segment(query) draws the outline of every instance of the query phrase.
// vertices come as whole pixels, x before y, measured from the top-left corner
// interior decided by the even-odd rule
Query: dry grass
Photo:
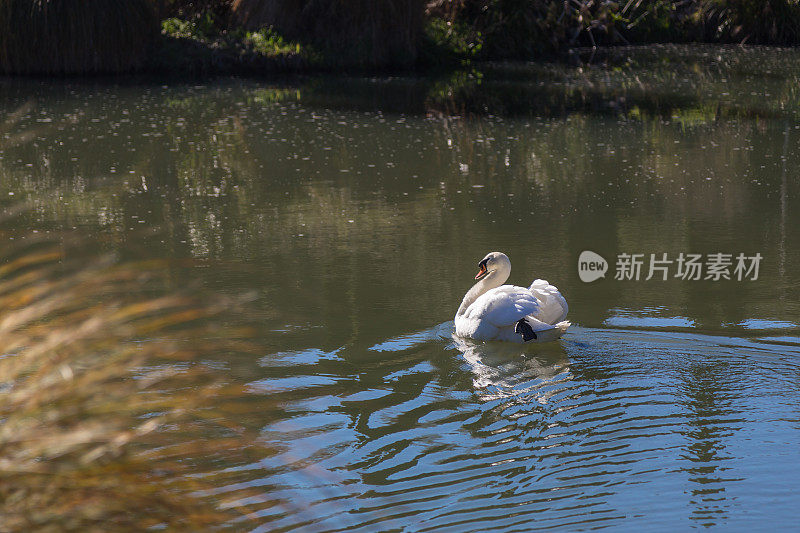
[[[117,72],[135,70],[143,65],[149,48],[158,34],[159,27],[153,0],[0,0],[0,73],[47,74]]]
[[[170,529],[196,530],[224,524],[238,514],[219,508],[219,502],[197,496],[198,492],[224,483],[206,461],[245,456],[253,449],[246,430],[213,410],[225,399],[245,395],[238,387],[227,385],[199,361],[217,358],[220,353],[247,349],[243,332],[214,326],[219,315],[236,307],[235,301],[217,299],[214,306],[164,289],[163,264],[118,265],[108,259],[88,265],[66,259],[59,249],[40,242],[21,250],[3,250],[0,274],[0,530],[138,530],[163,524]]]

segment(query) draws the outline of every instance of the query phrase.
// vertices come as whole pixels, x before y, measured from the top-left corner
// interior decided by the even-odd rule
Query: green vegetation
[[[800,0],[435,0],[348,0],[133,0],[121,3],[104,0],[73,2],[65,0],[0,0],[0,73],[86,73],[142,70],[180,74],[268,74],[314,70],[448,67],[477,61],[558,57],[575,48],[605,45],[669,42],[704,42],[790,45],[800,44]]]
[[[216,73],[267,73],[304,70],[327,70],[344,67],[355,68],[411,67],[417,64],[422,40],[424,4],[421,0],[387,0],[379,3],[368,0],[343,2],[337,1],[239,0],[201,2],[171,2],[159,12],[166,16],[162,23],[162,44],[155,55],[152,68],[161,71]]]
[[[429,19],[425,24],[420,61],[425,65],[438,65],[458,62],[456,61],[466,62],[478,57],[483,47],[483,41],[481,33],[473,29],[464,22],[450,21],[435,17]]]
[[[516,58],[525,59],[558,54],[572,47],[621,44],[637,44],[659,42],[708,42],[794,45],[800,43],[800,3],[796,0],[627,0],[600,2],[588,0],[440,0],[429,5],[428,14],[430,20],[442,19],[469,28],[467,39],[483,44],[480,59]]]
[[[209,11],[187,19],[172,17],[162,20],[162,42],[152,62],[152,68],[167,73],[212,73],[216,74],[233,73],[270,73],[308,69],[317,59],[311,48],[286,39],[269,26],[251,32],[242,28],[224,29]]]
[[[742,42],[766,44],[793,45],[800,44],[800,3],[796,0],[705,0],[701,5],[701,16],[714,32],[706,38],[731,42]]]
[[[416,0],[395,0],[383,2],[344,2],[313,0],[212,0],[181,10],[175,7],[182,2],[173,0],[173,12],[183,17],[184,23],[174,21],[165,26],[165,35],[218,43],[220,34],[228,35],[227,47],[240,46],[261,57],[298,56],[304,58],[298,68],[328,69],[338,67],[364,68],[456,65],[474,61],[557,57],[575,47],[666,42],[706,42],[793,45],[800,44],[800,0],[627,0],[598,2],[593,0],[436,0],[426,3]],[[267,34],[264,45],[251,31]]]
[[[425,0],[323,0],[234,0],[231,5],[231,20],[249,29],[256,29],[270,26],[287,37],[309,44],[320,50],[327,66],[361,66],[365,67],[400,66],[413,66],[417,59],[423,24]]]

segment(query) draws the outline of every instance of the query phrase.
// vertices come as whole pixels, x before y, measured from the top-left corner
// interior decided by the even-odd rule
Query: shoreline
[[[681,48],[706,49],[718,51],[735,50],[769,50],[800,53],[800,46],[695,42],[667,42],[602,45],[595,47],[571,47],[559,54],[527,59],[485,58],[417,65],[369,67],[362,65],[342,65],[326,63],[324,56],[294,51],[284,51],[265,53],[250,49],[235,40],[233,46],[218,42],[205,43],[183,37],[163,36],[140,68],[121,72],[46,73],[0,73],[0,80],[35,80],[54,81],[107,80],[115,82],[126,80],[164,80],[203,81],[225,78],[240,78],[252,80],[298,81],[319,76],[350,77],[400,77],[433,79],[447,77],[459,72],[485,73],[510,65],[541,64],[588,67],[622,61],[633,52],[650,51],[655,55],[666,56]]]
[[[528,58],[480,58],[453,60],[411,65],[388,65],[375,67],[353,64],[339,64],[327,62],[324,56],[317,54],[311,55],[293,51],[284,51],[272,54],[266,54],[247,49],[243,46],[220,46],[217,42],[209,45],[191,39],[166,37],[142,70],[112,76],[140,75],[170,78],[209,79],[220,77],[240,77],[254,79],[290,76],[379,76],[436,77],[460,71],[491,69],[498,65],[532,63],[589,66],[617,60],[633,51],[650,50],[654,52],[670,53],[670,48],[690,47],[714,50],[757,50],[762,49],[800,52],[800,46],[703,42],[667,42],[610,44],[593,47],[570,47],[557,54]],[[87,77],[86,74],[64,74],[63,77]],[[100,73],[93,76],[104,76]]]

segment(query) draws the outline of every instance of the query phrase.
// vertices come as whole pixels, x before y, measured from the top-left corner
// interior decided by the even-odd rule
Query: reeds
[[[153,0],[0,0],[0,73],[46,74],[124,72],[137,69],[143,65],[150,47],[157,36],[159,27]]]
[[[166,287],[162,263],[119,265],[109,259],[90,262],[67,257],[60,246],[40,242],[24,249],[0,249],[0,509],[0,531],[143,530],[151,526],[196,531],[226,523],[237,515],[196,494],[224,481],[205,462],[249,453],[247,432],[233,421],[214,415],[214,408],[225,399],[245,395],[240,388],[228,385],[201,363],[242,346],[242,333],[215,326],[220,312],[230,313],[236,302],[217,299],[213,306]]]

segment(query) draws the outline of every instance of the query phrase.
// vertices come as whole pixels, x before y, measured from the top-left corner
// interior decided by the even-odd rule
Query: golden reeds
[[[227,384],[200,362],[244,347],[242,332],[215,326],[217,315],[224,311],[228,319],[237,302],[216,298],[213,306],[166,287],[162,263],[120,265],[108,259],[86,263],[66,258],[60,247],[38,242],[22,250],[0,249],[0,530],[142,530],[153,526],[194,530],[222,524],[236,516],[197,493],[223,483],[212,467],[202,465],[215,457],[240,458],[254,451],[246,431],[213,410],[224,400],[246,395],[240,388]]]
[[[143,65],[148,51],[158,33],[159,28],[153,0],[0,0],[0,73],[46,74],[119,72],[135,70]]]

